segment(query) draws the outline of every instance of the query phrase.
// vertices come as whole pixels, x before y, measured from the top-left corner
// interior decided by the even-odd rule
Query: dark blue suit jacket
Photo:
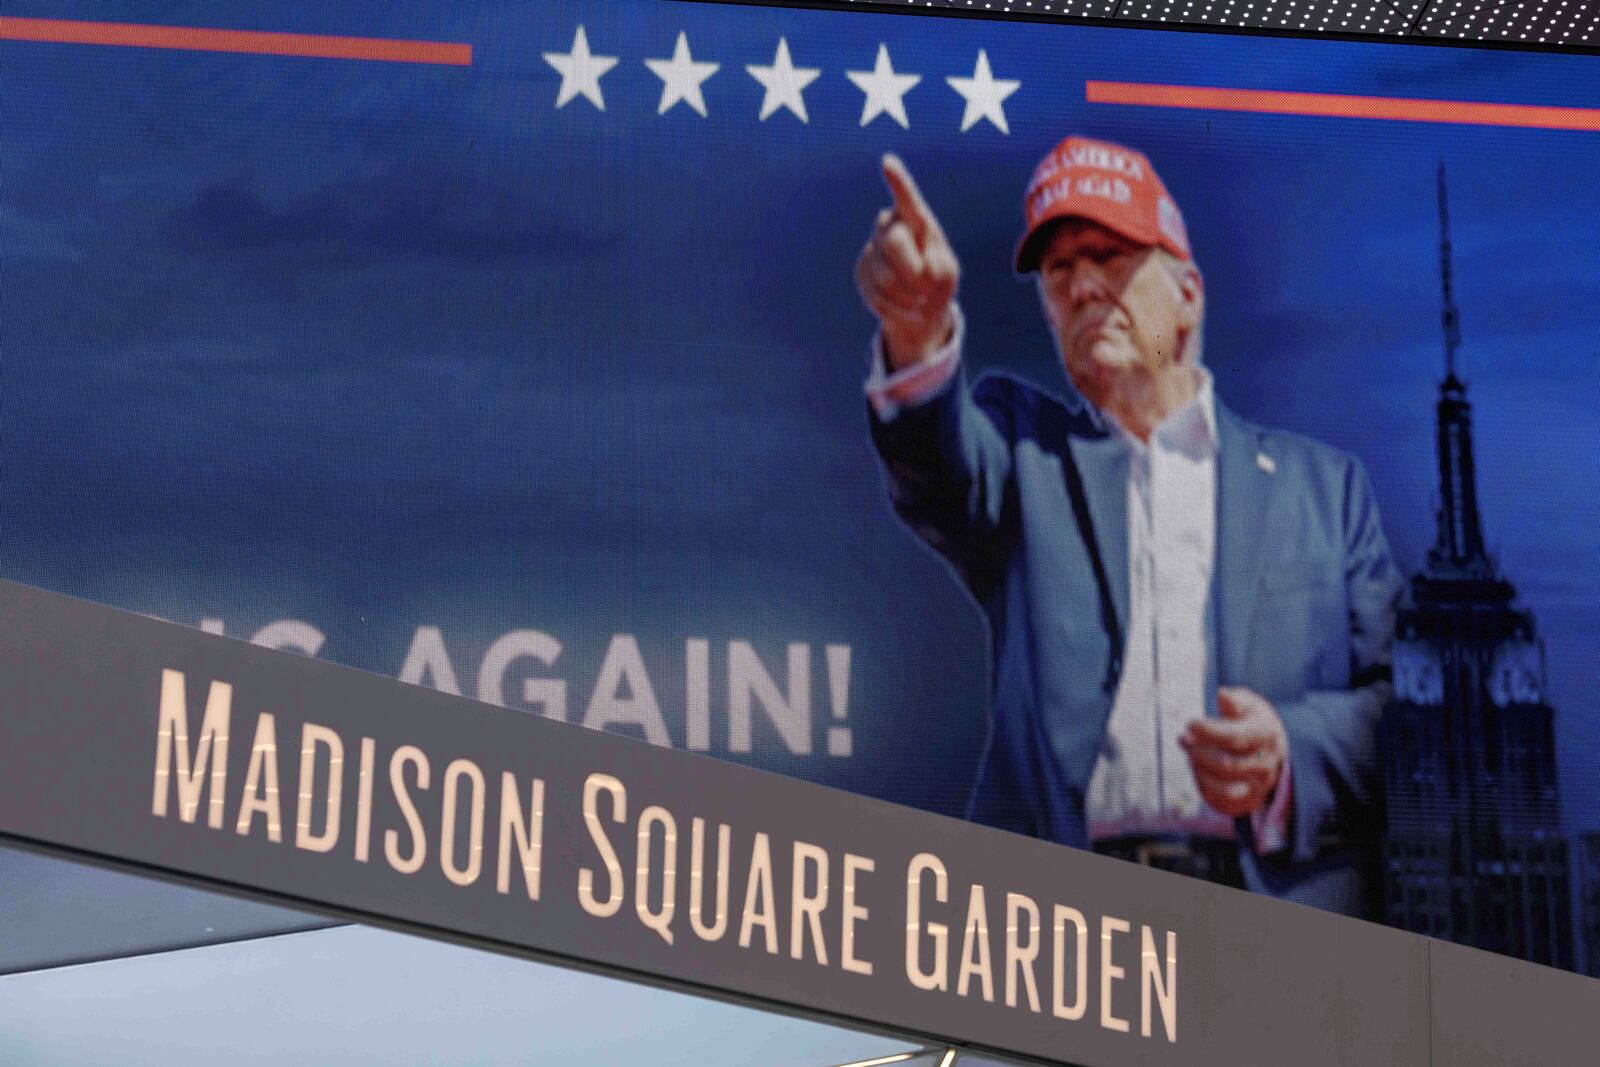
[[[1116,620],[1128,619],[1127,452],[1084,404],[1071,405],[1009,376],[987,375],[969,389],[958,374],[936,396],[886,422],[873,417],[872,436],[887,468],[893,504],[902,518],[954,565],[987,617],[992,643],[993,724],[968,815],[976,821],[1077,847],[1089,846],[1083,799],[1113,704],[1117,622],[1104,610],[1086,538],[1096,539]],[[1217,554],[1212,587],[1213,672],[1218,684],[1250,687],[1274,703],[1287,730],[1292,774],[1290,845],[1274,855],[1258,855],[1248,819],[1236,820],[1246,884],[1252,890],[1349,914],[1376,915],[1380,780],[1375,743],[1377,721],[1389,694],[1388,668],[1395,609],[1403,586],[1389,552],[1366,473],[1355,458],[1309,439],[1247,423],[1218,403]],[[1090,529],[1081,528],[1069,498],[1065,465],[1074,462],[1080,472]]]

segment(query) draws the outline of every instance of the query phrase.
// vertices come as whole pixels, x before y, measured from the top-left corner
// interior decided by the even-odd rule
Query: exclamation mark
[[[831,644],[826,646],[826,658],[828,670],[831,710],[835,725],[831,725],[827,732],[827,751],[831,757],[851,757],[853,734],[849,725],[837,725],[848,721],[849,679],[851,649],[849,645]]]

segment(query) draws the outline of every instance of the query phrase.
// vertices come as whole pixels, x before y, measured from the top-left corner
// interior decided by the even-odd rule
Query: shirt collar
[[[1200,384],[1191,400],[1167,416],[1153,431],[1151,440],[1167,449],[1190,452],[1200,455],[1216,454],[1219,441],[1216,422],[1214,391],[1212,377],[1204,367],[1195,367],[1194,372],[1199,375]],[[1129,432],[1110,414],[1088,405],[1100,427],[1107,429],[1137,456],[1148,450],[1148,444]]]

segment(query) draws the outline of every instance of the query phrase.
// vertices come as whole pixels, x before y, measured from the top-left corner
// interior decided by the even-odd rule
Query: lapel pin
[[[1270,475],[1275,474],[1276,468],[1276,464],[1272,457],[1264,452],[1258,452],[1256,455],[1256,463],[1259,469],[1263,472]]]

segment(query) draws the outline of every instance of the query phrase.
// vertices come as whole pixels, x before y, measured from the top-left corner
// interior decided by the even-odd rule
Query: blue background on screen
[[[243,636],[270,619],[304,618],[328,635],[322,656],[393,675],[420,624],[440,626],[467,691],[487,642],[520,626],[551,632],[565,645],[556,666],[578,719],[611,634],[636,634],[675,744],[684,745],[684,640],[750,640],[781,682],[787,641],[851,645],[850,760],[821,754],[828,704],[817,694],[818,752],[797,757],[766,727],[742,760],[930,809],[959,814],[983,735],[986,660],[980,616],[943,567],[894,521],[867,440],[862,385],[872,324],[850,280],[853,260],[885,193],[876,169],[882,151],[902,153],[961,254],[972,367],[1006,367],[1064,389],[1031,285],[1010,271],[1023,186],[1037,158],[1069,131],[1115,139],[1147,151],[1184,210],[1209,293],[1206,353],[1221,398],[1245,415],[1352,450],[1370,469],[1397,560],[1413,573],[1433,536],[1432,408],[1442,367],[1434,167],[1449,165],[1458,285],[1487,537],[1546,635],[1568,828],[1600,826],[1600,325],[1599,135],[1087,105],[1086,78],[1600,107],[1600,58],[667,3],[316,5],[241,0],[233,5],[10,3],[6,13],[468,41],[472,68],[6,43],[0,93],[0,390],[0,574],[191,624],[212,616]],[[843,72],[870,69],[879,43],[922,82],[905,97],[912,127],[860,122],[862,97]],[[641,60],[670,56],[677,33],[722,69],[704,85],[709,120],[681,106],[657,116],[660,83]],[[540,53],[567,50],[581,21],[594,52],[621,58],[601,82],[607,107],[553,106],[559,78]],[[1009,136],[984,123],[959,133],[962,101],[943,79],[971,75],[978,48],[1021,88],[1005,103]],[[742,68],[770,62],[781,34],[798,64],[823,70],[805,95],[809,124],[784,111],[758,122],[762,89]],[[717,717],[710,751],[728,755]]]

